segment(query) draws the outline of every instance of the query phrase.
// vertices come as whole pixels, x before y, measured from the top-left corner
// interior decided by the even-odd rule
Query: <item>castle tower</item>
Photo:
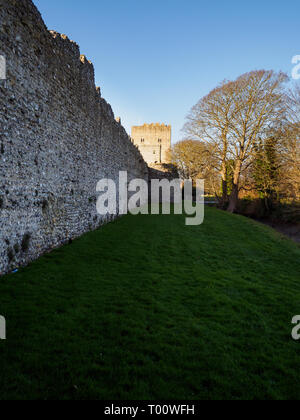
[[[171,147],[171,126],[157,123],[158,124],[145,124],[142,126],[133,126],[131,135],[133,143],[138,146],[140,151],[148,165],[155,164],[159,164],[168,163],[168,152]]]

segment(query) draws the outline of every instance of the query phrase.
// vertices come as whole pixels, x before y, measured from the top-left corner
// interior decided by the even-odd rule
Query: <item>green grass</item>
[[[0,341],[0,399],[282,399],[298,399],[300,395],[300,343],[291,339],[291,318],[300,312],[300,247],[270,229],[246,218],[225,213],[212,208],[206,208],[205,224],[197,227],[185,227],[183,216],[126,216],[43,257],[26,268],[0,279],[0,313],[7,319],[7,341]]]

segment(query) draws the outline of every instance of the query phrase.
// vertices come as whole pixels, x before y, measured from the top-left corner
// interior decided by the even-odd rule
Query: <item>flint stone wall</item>
[[[129,179],[138,178],[148,179],[148,169],[139,151],[131,142],[124,128],[115,119],[111,107],[101,96],[100,89],[95,87],[93,65],[80,53],[78,45],[63,35],[48,31],[38,11],[31,0],[0,0],[0,55],[5,57],[7,65],[7,80],[0,80],[0,275],[35,259],[45,252],[100,226],[112,218],[98,215],[96,209],[96,183],[103,178],[118,180],[119,171],[128,170]]]

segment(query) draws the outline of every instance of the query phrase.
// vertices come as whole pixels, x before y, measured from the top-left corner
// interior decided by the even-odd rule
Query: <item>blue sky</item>
[[[233,79],[245,72],[261,68],[281,70],[291,74],[292,66],[291,61],[293,56],[300,54],[300,1],[256,0],[246,1],[227,0],[86,0],[33,0],[41,13],[48,28],[64,33],[80,45],[81,53],[86,55],[95,65],[96,84],[101,86],[102,95],[112,106],[116,116],[121,116],[123,124],[129,133],[132,125],[154,122],[171,124],[173,128],[173,142],[180,140],[182,136],[181,129],[190,108],[203,96],[225,79]]]

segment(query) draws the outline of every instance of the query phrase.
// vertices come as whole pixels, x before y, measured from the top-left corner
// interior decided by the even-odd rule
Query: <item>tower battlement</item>
[[[131,128],[136,129],[142,130],[145,129],[160,129],[164,130],[166,129],[171,130],[171,125],[169,125],[158,123],[154,123],[148,124],[146,123],[141,126],[135,126]]]
[[[162,124],[158,123],[153,123],[149,124],[145,124],[141,126],[133,126],[131,134],[132,141],[139,149],[144,158],[148,165],[154,164],[169,163],[168,152],[171,146],[171,125]]]

